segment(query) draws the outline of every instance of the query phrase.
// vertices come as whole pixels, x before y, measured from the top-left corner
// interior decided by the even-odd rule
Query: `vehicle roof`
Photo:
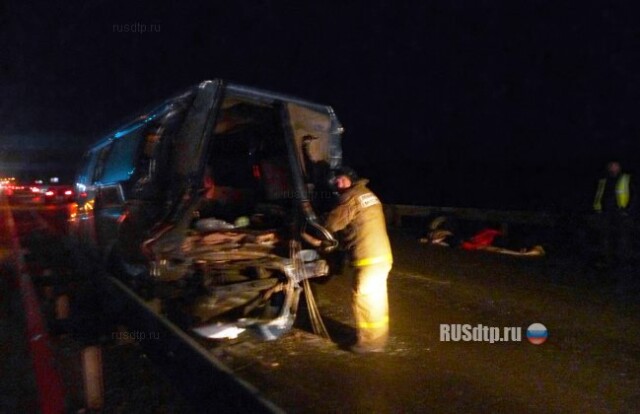
[[[268,102],[279,101],[285,101],[294,103],[314,109],[321,110],[327,110],[332,111],[331,106],[316,103],[290,95],[264,90],[259,88],[251,87],[234,83],[226,83],[226,90],[235,94],[248,97],[248,98],[261,99]],[[204,81],[208,83],[212,81]]]
[[[316,103],[288,95],[247,86],[231,82],[226,82],[222,79],[204,80],[198,84],[186,89],[185,91],[179,94],[150,107],[151,109],[138,116],[133,120],[122,125],[115,130],[111,131],[92,145],[88,152],[94,152],[101,149],[117,138],[117,135],[133,128],[141,122],[141,119],[156,111],[168,103],[204,87],[206,84],[216,82],[222,85],[224,90],[238,96],[269,103],[276,101],[284,101],[293,103],[320,111],[326,111],[333,115],[333,109],[329,106]]]

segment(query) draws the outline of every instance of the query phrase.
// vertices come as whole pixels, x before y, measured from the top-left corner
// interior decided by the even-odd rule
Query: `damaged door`
[[[169,280],[180,278],[184,272],[183,264],[175,261],[175,257],[170,257],[181,244],[192,219],[192,213],[195,209],[199,198],[197,192],[200,187],[200,183],[213,128],[221,101],[223,85],[220,80],[203,82],[198,87],[197,93],[178,132],[172,142],[171,155],[168,165],[171,184],[167,202],[170,206],[170,212],[165,220],[156,227],[149,238],[143,244],[143,251],[151,260],[151,275],[157,277],[162,277]]]
[[[305,222],[301,229],[303,233],[309,232],[311,236],[323,242],[327,248],[333,248],[337,246],[337,241],[318,221],[315,210],[326,211],[333,204],[334,194],[330,183],[332,178],[332,170],[340,166],[342,158],[341,145],[341,135],[343,130],[332,109],[328,107],[311,107],[289,102],[282,105],[281,114],[288,146],[290,162],[293,173],[293,178],[296,196],[301,208]]]

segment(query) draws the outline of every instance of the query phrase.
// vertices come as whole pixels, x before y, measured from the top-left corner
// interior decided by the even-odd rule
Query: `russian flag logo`
[[[527,329],[526,335],[530,343],[537,345],[544,343],[547,339],[548,333],[547,328],[543,324],[537,323],[532,323]]]

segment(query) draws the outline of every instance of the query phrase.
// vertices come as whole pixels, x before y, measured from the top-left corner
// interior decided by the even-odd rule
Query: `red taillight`
[[[54,195],[54,192],[52,191],[48,191],[44,194],[49,197],[50,197]]]
[[[258,165],[253,165],[252,168],[253,177],[258,180],[261,179],[261,174],[260,169]]]
[[[74,193],[70,190],[67,190],[63,193],[68,196],[69,196],[73,194]]]
[[[32,193],[39,193],[40,191],[40,189],[36,187],[31,187],[30,189]]]

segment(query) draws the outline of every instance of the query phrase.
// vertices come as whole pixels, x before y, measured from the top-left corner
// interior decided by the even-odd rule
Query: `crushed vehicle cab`
[[[331,107],[221,81],[205,82],[151,109],[102,139],[88,150],[76,179],[76,204],[70,220],[70,232],[81,241],[98,249],[116,274],[127,279],[148,297],[161,298],[163,312],[180,314],[179,320],[201,335],[211,338],[233,337],[247,328],[266,339],[275,339],[292,326],[303,279],[328,275],[328,266],[315,249],[304,243],[305,236],[311,235],[329,247],[337,244],[330,233],[319,224],[316,214],[331,204],[330,171],[341,164],[341,126]]]

